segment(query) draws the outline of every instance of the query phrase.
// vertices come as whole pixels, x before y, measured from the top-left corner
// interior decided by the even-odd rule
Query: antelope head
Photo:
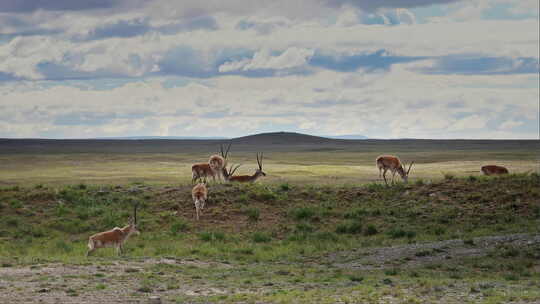
[[[408,182],[408,178],[410,170],[411,170],[412,166],[414,163],[414,161],[412,161],[409,166],[407,170],[408,171],[404,171],[404,169],[401,170],[403,170],[403,174],[402,172],[401,176],[406,184]]]

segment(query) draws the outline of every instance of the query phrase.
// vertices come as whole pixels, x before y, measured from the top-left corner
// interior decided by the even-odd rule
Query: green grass
[[[137,193],[109,188],[106,193],[101,193],[102,186],[87,184],[79,185],[7,188],[0,189],[0,201],[18,201],[24,206],[40,206],[32,209],[4,204],[0,226],[0,255],[5,263],[31,263],[35,261],[58,261],[78,263],[85,261],[86,241],[91,234],[127,224],[135,201],[140,202],[139,219],[140,236],[134,236],[126,243],[126,256],[134,258],[172,256],[210,260],[253,261],[273,261],[294,260],[304,256],[318,256],[337,251],[351,249],[359,246],[366,247],[461,238],[472,246],[469,240],[477,236],[522,232],[534,233],[538,231],[540,192],[538,175],[512,175],[498,178],[482,178],[471,183],[468,178],[459,178],[427,184],[389,187],[359,186],[312,186],[295,185],[284,193],[280,185],[271,186],[257,185],[212,186],[211,199],[201,220],[196,222],[188,187],[182,192],[162,195],[163,189],[155,185]],[[235,203],[245,193],[274,193],[275,197],[270,200],[264,195],[257,195],[249,199],[249,207]],[[95,258],[116,258],[114,249],[104,249],[96,251]],[[179,207],[178,214],[172,214]]]

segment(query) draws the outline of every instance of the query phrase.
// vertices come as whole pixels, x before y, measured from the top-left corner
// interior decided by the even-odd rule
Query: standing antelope
[[[123,244],[124,244],[132,234],[140,235],[140,231],[136,228],[137,222],[137,218],[136,214],[137,210],[137,205],[135,205],[133,218],[130,220],[128,225],[122,228],[116,227],[111,230],[95,234],[89,237],[88,246],[89,250],[88,250],[86,255],[88,256],[94,251],[99,248],[111,247],[115,247],[118,255],[124,252]]]
[[[198,163],[193,165],[192,166],[192,183],[193,183],[198,180],[202,180],[206,181],[207,177],[212,177],[214,182],[215,182],[215,178],[217,174],[217,172],[213,170],[209,164],[207,163]]]
[[[227,164],[227,158],[229,150],[230,150],[231,144],[229,144],[225,152],[224,153],[223,145],[220,145],[220,151],[221,155],[217,155],[217,154],[210,156],[208,163],[209,164],[211,168],[219,178],[221,181],[222,174],[222,170]]]
[[[376,164],[379,171],[379,179],[382,171],[382,176],[386,184],[388,184],[386,178],[386,173],[389,169],[392,173],[392,182],[393,184],[396,172],[399,174],[406,184],[408,181],[408,176],[412,166],[414,162],[411,162],[407,171],[405,171],[404,167],[398,157],[389,155],[382,155],[376,158]]]
[[[208,190],[205,184],[204,183],[200,183],[196,185],[195,185],[192,190],[192,198],[194,202],[196,210],[196,219],[199,220],[199,214],[203,212],[201,211],[204,209],[205,203],[207,199],[208,194]]]
[[[499,175],[508,174],[509,172],[505,167],[494,165],[487,165],[481,167],[481,171],[486,175]]]
[[[266,176],[266,173],[262,171],[262,163],[263,155],[261,152],[260,156],[260,160],[259,158],[259,154],[257,152],[257,160],[259,168],[257,169],[253,175],[243,175],[233,176],[233,175],[236,170],[240,165],[236,166],[233,171],[232,165],[228,173],[225,167],[222,172],[223,173],[226,180],[230,182],[255,182],[258,178],[262,176]]]

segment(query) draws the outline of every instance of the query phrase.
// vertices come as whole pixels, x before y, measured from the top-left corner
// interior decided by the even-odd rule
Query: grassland
[[[243,164],[238,174],[252,174],[256,168],[255,151],[265,151],[264,167],[268,175],[263,183],[278,184],[285,182],[334,185],[368,183],[378,181],[378,173],[373,162],[379,154],[396,154],[405,162],[416,161],[411,175],[411,179],[440,180],[447,174],[458,176],[478,175],[480,166],[487,164],[500,164],[509,168],[512,173],[528,172],[540,172],[540,141],[410,140],[333,140],[285,135],[272,135],[233,140],[230,158],[231,163]],[[191,140],[170,141],[166,140],[118,141],[109,140],[95,141],[0,140],[0,185],[57,184],[72,184],[78,182],[93,184],[124,184],[134,182],[142,182],[154,184],[186,184],[190,182],[192,163],[206,161],[211,153],[216,153],[222,141],[208,140],[201,141]]]
[[[277,185],[211,185],[211,202],[200,222],[195,221],[188,186],[171,187],[142,184],[97,186],[82,184],[63,186],[4,187],[0,192],[2,219],[0,225],[1,289],[14,300],[24,295],[33,300],[53,301],[56,297],[75,297],[78,303],[115,296],[118,301],[144,301],[150,295],[158,295],[170,302],[323,302],[399,302],[421,303],[426,301],[503,303],[540,301],[539,285],[540,281],[540,186],[540,176],[523,174],[497,178],[475,177],[453,178],[431,183],[420,180],[411,185],[397,184],[390,188],[374,183],[361,186],[309,186],[286,183]],[[116,257],[112,248],[99,251],[89,260],[85,256],[87,235],[127,222],[133,202],[141,202],[140,221],[141,236],[129,240],[126,257]]]
[[[210,200],[200,221],[194,221],[194,209],[190,194],[190,164],[206,159],[219,142],[168,143],[160,147],[149,147],[147,142],[104,147],[86,142],[37,147],[35,140],[23,145],[7,144],[0,154],[0,294],[6,303],[97,303],[147,303],[150,296],[158,296],[167,303],[540,303],[540,179],[538,164],[538,142],[446,141],[340,141],[300,143],[286,146],[272,137],[259,145],[240,141],[234,144],[231,153],[231,162],[245,164],[242,173],[253,171],[255,151],[264,149],[266,178],[254,185],[210,184]],[[88,235],[127,223],[134,202],[140,203],[139,226],[142,235],[128,240],[126,256],[116,257],[114,249],[102,249],[89,259],[85,257]],[[399,154],[404,161],[416,160],[411,183],[386,187],[379,181],[372,160],[380,153]],[[479,166],[488,163],[504,164],[515,174],[492,178],[478,175]]]

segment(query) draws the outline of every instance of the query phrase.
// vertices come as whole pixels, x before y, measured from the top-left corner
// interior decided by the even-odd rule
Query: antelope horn
[[[259,164],[259,169],[262,170],[262,166],[263,156],[263,152],[261,152]]]
[[[414,162],[413,160],[409,166],[407,173],[407,175],[408,175]]]
[[[135,204],[134,207],[134,223],[136,226],[137,222],[137,208],[138,204]]]
[[[241,164],[237,165],[234,169],[235,170],[231,170],[233,171],[229,174],[232,175],[233,175],[236,170],[242,165]],[[232,166],[231,167],[232,169]]]
[[[220,144],[220,152],[221,156],[224,156],[224,153],[223,146],[224,145]]]
[[[225,153],[224,158],[225,159],[227,159],[228,153],[230,149],[231,145],[231,144],[230,142]]]

